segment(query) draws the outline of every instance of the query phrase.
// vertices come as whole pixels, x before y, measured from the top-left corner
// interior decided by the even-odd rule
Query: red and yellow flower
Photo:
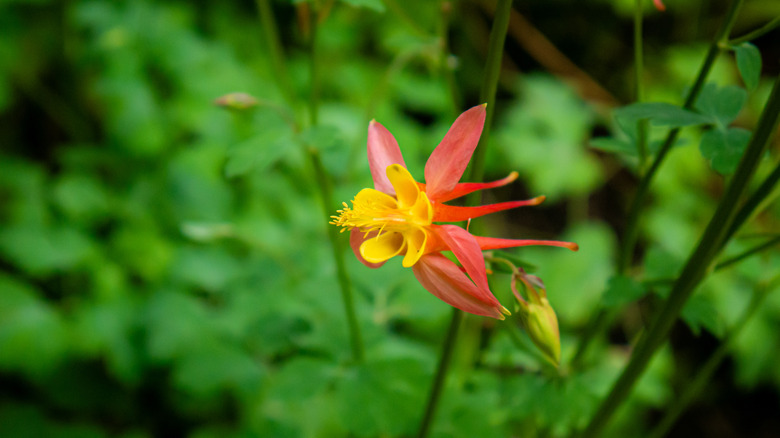
[[[365,188],[356,195],[350,208],[346,203],[330,223],[351,231],[350,244],[357,258],[366,266],[377,268],[394,256],[403,256],[402,265],[413,269],[415,276],[427,290],[445,302],[466,312],[500,319],[509,314],[489,290],[483,250],[534,245],[557,246],[577,250],[577,244],[557,241],[505,239],[475,236],[459,226],[436,222],[458,222],[504,210],[541,203],[545,197],[473,207],[452,206],[444,203],[478,190],[504,186],[518,177],[515,171],[504,179],[487,183],[458,183],[479,141],[486,115],[485,105],[479,105],[468,110],[459,116],[429,158],[424,169],[425,183],[418,183],[407,169],[396,139],[385,127],[373,120],[369,124],[367,145],[369,165],[374,182],[374,189]],[[443,255],[441,251],[452,251],[462,268]]]

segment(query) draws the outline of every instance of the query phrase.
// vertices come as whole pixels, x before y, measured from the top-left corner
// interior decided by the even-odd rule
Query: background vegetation
[[[412,436],[418,428],[451,309],[423,289],[399,262],[371,271],[345,253],[365,348],[365,362],[354,363],[319,188],[306,149],[317,149],[334,188],[334,210],[371,182],[365,155],[366,125],[374,117],[396,135],[412,174],[420,177],[425,160],[458,114],[478,101],[494,9],[491,1],[346,0],[320,3],[272,1],[270,14],[257,12],[266,2],[40,0],[0,2],[0,435],[11,437],[344,437]],[[578,254],[551,248],[522,248],[512,252],[535,266],[559,318],[563,351],[560,374],[546,368],[513,318],[504,323],[473,316],[465,319],[432,434],[441,437],[565,436],[584,428],[631,354],[631,345],[666,294],[713,213],[780,70],[777,29],[751,41],[764,64],[738,68],[733,50],[718,57],[695,111],[708,122],[690,122],[651,185],[631,266],[620,276],[616,267],[630,201],[637,186],[637,156],[620,121],[643,118],[613,109],[634,102],[633,0],[515,2],[505,48],[485,176],[491,180],[519,170],[519,182],[486,194],[487,200],[523,199],[545,194],[544,205],[495,215],[478,223],[497,237],[569,239],[581,245]],[[606,432],[608,436],[646,436],[717,351],[726,356],[668,436],[767,437],[780,434],[780,294],[775,293],[780,255],[775,247],[713,272],[687,303],[672,334]],[[644,100],[680,105],[727,10],[729,1],[666,1],[667,12],[658,12],[648,0],[644,9]],[[725,250],[724,261],[778,234],[780,204],[769,202]],[[780,2],[747,0],[738,15],[731,36],[742,36],[780,16]],[[649,152],[656,151],[669,126],[684,126],[677,113],[649,125]],[[244,111],[215,105],[215,98],[244,91],[259,101]],[[756,175],[767,176],[777,163],[780,145],[775,138]],[[495,274],[493,288],[503,303],[511,303],[508,277]],[[756,293],[763,300],[743,330],[738,323]],[[279,31],[282,53],[272,51],[269,22]],[[584,338],[592,340],[586,352],[576,354]],[[597,316],[608,323],[592,334]],[[312,58],[318,81],[311,85]]]

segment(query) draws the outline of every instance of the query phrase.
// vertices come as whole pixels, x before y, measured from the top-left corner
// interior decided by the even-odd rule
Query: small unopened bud
[[[513,277],[511,285],[513,292],[518,300],[521,323],[531,339],[541,352],[545,358],[557,367],[560,362],[560,334],[556,315],[546,296],[546,290],[542,281],[538,277],[526,274],[521,268]],[[526,301],[517,289],[517,280],[519,280],[527,297]]]
[[[560,362],[560,353],[561,349],[558,323],[556,315],[546,298],[543,298],[541,304],[529,303],[526,308],[520,312],[523,325],[531,339],[543,354],[547,360],[558,366]]]
[[[234,93],[230,93],[215,99],[214,103],[219,106],[234,110],[245,110],[253,107],[258,104],[258,100],[254,97],[246,93],[238,92]]]

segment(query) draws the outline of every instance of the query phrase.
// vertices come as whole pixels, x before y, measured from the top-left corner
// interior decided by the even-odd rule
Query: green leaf
[[[711,301],[701,294],[696,294],[685,305],[681,313],[683,319],[695,335],[699,336],[702,327],[719,338],[723,335],[724,328],[720,317]]]
[[[615,119],[622,119],[630,122],[649,119],[651,124],[655,126],[680,127],[708,124],[713,123],[712,119],[706,116],[683,108],[679,106],[667,103],[655,102],[643,102],[629,105],[618,109],[614,111]]]
[[[225,389],[241,393],[256,393],[260,388],[260,384],[265,373],[260,362],[255,360],[246,353],[235,347],[221,343],[207,343],[200,345],[192,351],[178,359],[173,374],[173,381],[177,387],[193,395],[208,396],[215,394],[221,389]]]
[[[760,52],[753,44],[746,42],[732,48],[735,53],[737,66],[744,83],[749,90],[755,89],[759,82],[762,66],[762,61]]]
[[[19,371],[32,376],[40,376],[51,372],[60,362],[67,352],[67,336],[65,323],[56,309],[38,297],[38,293],[28,285],[3,275],[0,279],[0,337],[0,370],[10,370]]]
[[[339,383],[337,390],[339,402],[338,407],[345,425],[355,436],[362,437],[411,435],[415,429],[419,420],[419,408],[424,402],[424,392],[419,389],[431,383],[422,363],[408,359],[387,359],[357,366],[348,370]],[[360,408],[360,415],[355,415],[356,407]]]
[[[296,402],[302,402],[314,397],[318,394],[327,391],[332,384],[336,374],[335,365],[327,361],[321,359],[302,357],[295,357],[286,362],[269,380],[270,385],[267,392],[268,398],[275,401],[287,403]]]
[[[0,231],[0,253],[6,256],[15,264],[36,277],[50,274],[54,271],[62,271],[73,268],[87,258],[92,250],[92,242],[83,234],[73,228],[43,228],[24,224],[5,228]]]
[[[598,162],[593,155],[580,146],[581,140],[590,136],[594,122],[593,112],[564,84],[548,77],[532,75],[520,81],[520,101],[505,111],[496,125],[494,137],[503,154],[498,162],[490,164],[495,167],[520,171],[529,182],[532,193],[544,193],[550,202],[568,195],[582,196],[602,183],[603,179]]]
[[[712,169],[724,175],[733,173],[734,172],[751,137],[751,132],[740,128],[728,128],[726,129],[715,129],[705,132],[702,136],[700,146],[700,150],[704,158],[710,161]]]
[[[340,129],[335,126],[329,125],[318,125],[307,129],[300,134],[300,140],[305,147],[314,147],[319,153],[325,168],[332,177],[338,177],[343,175],[346,169],[345,163],[348,163],[351,159],[352,148],[344,147],[345,142]]]
[[[728,126],[736,118],[747,99],[747,92],[743,89],[737,86],[732,85],[719,87],[715,84],[709,83],[704,86],[700,95],[696,103],[696,108],[703,113],[712,117],[723,127]]]
[[[342,0],[340,1],[354,7],[364,7],[379,12],[385,12],[385,6],[381,0]]]
[[[284,129],[269,130],[231,147],[228,151],[228,159],[225,166],[225,176],[230,177],[240,176],[251,171],[262,172],[282,158],[291,148],[295,147],[288,130]]]
[[[645,295],[647,291],[645,287],[634,279],[626,276],[613,276],[608,282],[607,288],[602,298],[601,303],[604,307],[610,308],[615,307],[619,307],[637,300]]]
[[[595,148],[606,152],[610,152],[630,156],[637,156],[637,149],[636,145],[633,141],[620,139],[612,137],[601,137],[597,138],[590,139],[590,145]]]

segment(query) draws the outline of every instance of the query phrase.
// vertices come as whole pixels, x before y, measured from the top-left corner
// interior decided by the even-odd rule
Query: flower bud
[[[546,296],[546,290],[542,282],[538,277],[527,274],[521,269],[514,275],[511,286],[519,304],[519,312],[521,323],[531,339],[547,360],[557,367],[560,362],[560,336],[557,317]],[[520,280],[522,286],[528,297],[527,302],[516,288],[517,280]]]
[[[546,298],[541,298],[542,304],[528,303],[525,309],[520,312],[523,325],[529,336],[534,343],[548,360],[556,366],[560,363],[560,353],[561,349],[558,323],[556,315]]]
[[[233,110],[245,110],[253,107],[258,104],[258,100],[254,97],[246,93],[237,92],[227,94],[215,99],[214,103],[219,106]]]

